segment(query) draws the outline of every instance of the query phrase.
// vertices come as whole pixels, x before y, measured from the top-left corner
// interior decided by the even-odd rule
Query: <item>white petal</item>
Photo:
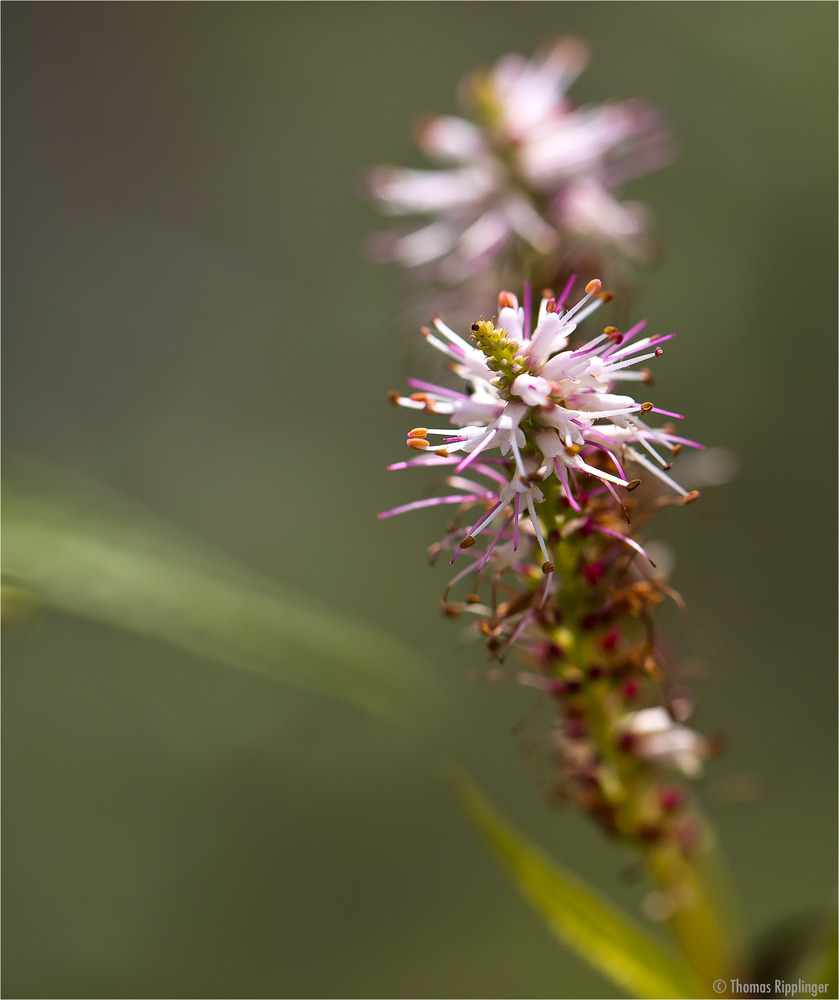
[[[520,375],[512,382],[510,390],[513,394],[518,396],[531,406],[542,406],[548,403],[552,387],[550,382],[538,376]]]
[[[478,127],[462,118],[451,116],[438,116],[428,120],[421,129],[419,135],[419,144],[431,156],[443,161],[463,163],[476,159],[487,152],[482,132]]]

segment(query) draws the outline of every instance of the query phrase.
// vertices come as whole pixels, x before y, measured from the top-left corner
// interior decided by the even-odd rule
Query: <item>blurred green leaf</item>
[[[31,632],[39,618],[42,606],[37,594],[29,587],[21,581],[11,576],[3,574],[2,581],[2,603],[0,607],[2,614],[2,626],[4,630],[16,635],[25,635]]]
[[[502,819],[465,774],[458,770],[451,774],[452,784],[467,813],[513,877],[520,891],[540,914],[557,937],[603,974],[634,995],[643,998],[683,998],[701,996],[702,992],[687,967],[663,949],[595,890],[564,869]]]
[[[4,588],[4,614],[17,613],[20,593],[31,592],[45,605],[100,622],[150,636],[227,665],[260,674],[294,686],[355,704],[378,715],[412,716],[417,702],[431,693],[422,664],[412,650],[372,628],[356,623],[242,567],[150,516],[143,507],[88,483],[78,483],[25,465],[3,475],[3,572],[16,582],[12,589]]]

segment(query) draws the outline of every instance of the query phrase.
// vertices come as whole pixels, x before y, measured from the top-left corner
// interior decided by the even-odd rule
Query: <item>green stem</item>
[[[707,851],[688,858],[676,843],[651,844],[645,851],[647,864],[652,878],[674,903],[674,910],[667,920],[686,959],[702,982],[710,989],[715,982],[722,980],[727,985],[723,992],[712,991],[719,996],[730,996],[730,981],[736,979],[748,981],[739,948],[739,936],[728,915],[730,908],[722,905],[724,894],[713,871],[712,861]]]

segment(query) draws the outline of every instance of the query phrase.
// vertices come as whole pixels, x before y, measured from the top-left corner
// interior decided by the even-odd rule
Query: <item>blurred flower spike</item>
[[[652,249],[645,206],[620,201],[616,192],[625,181],[663,166],[672,158],[658,114],[636,100],[577,108],[565,94],[588,61],[586,46],[576,39],[563,39],[529,61],[513,53],[502,58],[491,71],[466,78],[461,88],[461,102],[469,118],[443,116],[430,118],[418,128],[418,143],[428,157],[446,166],[436,170],[416,170],[382,166],[371,172],[368,187],[383,212],[393,215],[426,215],[432,221],[417,228],[382,234],[376,246],[380,256],[411,268],[427,269],[435,279],[451,285],[491,270],[498,276],[508,262],[540,284],[551,283],[578,264],[601,269],[613,258],[647,259]]]

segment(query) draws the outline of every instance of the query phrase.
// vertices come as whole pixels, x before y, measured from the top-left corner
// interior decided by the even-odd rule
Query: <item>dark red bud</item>
[[[625,732],[620,736],[619,743],[620,749],[628,753],[632,753],[634,752],[637,741],[634,735],[630,732]]]
[[[636,680],[632,678],[628,678],[621,686],[621,693],[624,699],[628,701],[632,700],[639,694],[640,686]]]
[[[621,636],[620,630],[616,628],[612,628],[600,641],[599,644],[602,649],[606,651],[612,650],[620,640]]]
[[[658,790],[658,798],[661,808],[666,812],[671,813],[677,811],[684,804],[685,798],[685,793],[679,786],[673,785],[663,785]]]

